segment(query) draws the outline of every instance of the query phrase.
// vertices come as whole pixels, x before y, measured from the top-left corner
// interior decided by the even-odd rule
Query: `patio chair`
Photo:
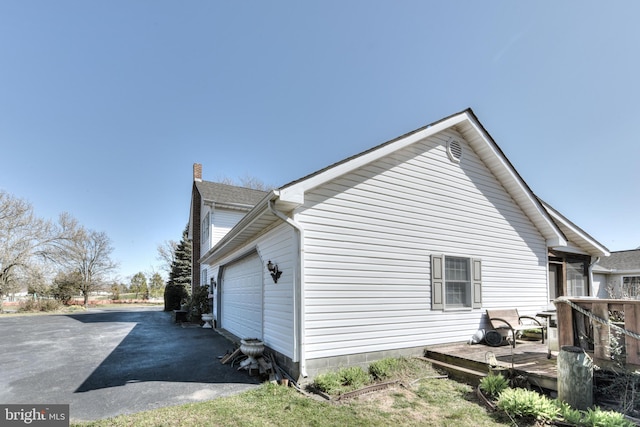
[[[488,309],[485,311],[493,329],[501,333],[506,332],[506,338],[512,340],[512,346],[516,347],[516,338],[522,334],[526,330],[539,330],[542,337],[542,343],[544,343],[544,331],[545,327],[534,317],[530,316],[520,316],[517,309]]]

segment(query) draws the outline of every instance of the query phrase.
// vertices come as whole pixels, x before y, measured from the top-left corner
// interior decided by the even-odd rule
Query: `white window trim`
[[[464,255],[446,254],[431,254],[431,306],[432,310],[453,311],[470,311],[474,309],[482,308],[482,262],[480,258],[476,258]],[[468,260],[470,269],[470,305],[461,307],[447,307],[446,302],[446,287],[445,266],[447,257],[454,258],[459,258]]]

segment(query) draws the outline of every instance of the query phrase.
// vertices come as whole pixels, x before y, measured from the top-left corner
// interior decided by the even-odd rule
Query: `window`
[[[640,295],[640,276],[623,276],[622,283],[622,295],[626,297],[634,298]]]
[[[575,261],[567,260],[567,290],[568,296],[572,296],[576,297],[581,296],[588,296],[589,294],[587,286],[586,267],[584,261]]]
[[[208,284],[207,281],[207,270],[206,268],[202,270],[201,275],[201,281],[200,285],[203,286]]]
[[[472,258],[440,255],[432,255],[431,275],[432,281],[432,299],[431,301],[432,309],[461,309],[480,308],[482,304],[481,295],[481,260]]]
[[[207,213],[205,217],[202,222],[201,229],[201,236],[202,244],[206,244],[208,245],[209,232],[210,228],[210,213]]]

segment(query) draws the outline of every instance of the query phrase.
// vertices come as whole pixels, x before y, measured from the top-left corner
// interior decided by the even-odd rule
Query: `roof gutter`
[[[298,356],[301,376],[306,378],[308,375],[306,369],[306,357],[304,325],[305,325],[304,304],[305,293],[304,276],[304,230],[298,223],[275,208],[273,200],[268,200],[268,207],[271,212],[281,220],[290,226],[297,232],[298,236],[296,243],[295,253],[297,254],[297,267],[294,278],[294,314],[297,309],[297,318],[294,324],[294,336],[297,342]]]
[[[264,213],[268,209],[268,205],[271,201],[272,198],[277,197],[274,191],[271,191],[250,211],[215,245],[200,258],[200,263],[209,263],[212,257],[226,246],[231,243],[236,236],[246,229]]]

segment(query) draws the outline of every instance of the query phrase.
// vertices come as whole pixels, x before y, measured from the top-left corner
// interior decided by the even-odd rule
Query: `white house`
[[[612,252],[610,256],[599,260],[593,270],[593,274],[594,278],[593,285],[594,290],[593,295],[603,298],[623,298],[640,299],[640,249],[618,251]]]
[[[208,265],[201,265],[199,260],[202,254],[207,252],[217,243],[252,209],[255,204],[265,197],[267,192],[236,186],[202,180],[202,165],[197,163],[193,165],[193,181],[188,231],[188,236],[192,242],[192,290],[197,286],[210,285],[210,291],[215,297],[215,277],[210,273]],[[215,315],[217,305],[214,300],[213,308]]]
[[[223,237],[202,255],[200,261],[217,283],[217,326],[240,338],[261,338],[277,355],[281,364],[296,378],[310,376],[338,366],[362,364],[391,355],[422,354],[426,345],[467,340],[485,321],[486,308],[517,308],[528,315],[547,307],[551,297],[572,293],[589,293],[589,269],[597,257],[609,255],[607,249],[541,201],[531,191],[470,109],[465,110],[337,163],[269,192]]]

